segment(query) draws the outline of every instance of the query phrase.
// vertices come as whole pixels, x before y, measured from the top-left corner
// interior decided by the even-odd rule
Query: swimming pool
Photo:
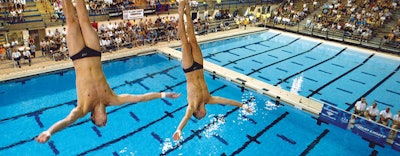
[[[274,100],[249,90],[242,93],[240,87],[222,79],[214,79],[206,73],[206,80],[212,94],[249,102],[257,111],[253,114],[246,114],[240,109],[234,107],[221,105],[207,106],[208,114],[206,118],[202,120],[191,119],[183,132],[184,139],[179,146],[170,139],[185,111],[186,105],[186,87],[184,75],[179,62],[175,60],[171,60],[160,54],[120,59],[116,61],[108,62],[103,65],[107,80],[116,93],[131,93],[136,94],[153,91],[172,91],[182,93],[182,97],[174,100],[167,99],[135,104],[130,104],[120,107],[107,107],[109,121],[106,127],[98,128],[88,121],[88,116],[79,120],[74,124],[54,135],[47,144],[38,144],[32,139],[38,134],[63,117],[76,105],[75,80],[74,71],[66,70],[45,74],[38,77],[31,77],[5,82],[0,85],[0,130],[2,134],[0,140],[0,155],[163,155],[263,155],[267,153],[271,155],[367,155],[377,152],[381,155],[393,155],[394,151],[387,145],[383,148],[379,146],[370,149],[367,142],[350,132],[327,124],[317,125],[314,116],[284,104],[276,107]]]
[[[380,110],[390,107],[393,113],[397,113],[400,108],[400,93],[398,89],[400,86],[400,59],[397,57],[390,57],[382,55],[378,53],[366,52],[362,49],[358,49],[343,45],[337,44],[335,45],[324,41],[285,34],[275,31],[269,31],[267,32],[254,34],[225,40],[217,41],[201,44],[203,55],[206,61],[219,65],[289,91],[295,92],[305,97],[313,98],[349,111],[352,111],[357,100],[362,97],[366,97],[368,103],[377,102]]]

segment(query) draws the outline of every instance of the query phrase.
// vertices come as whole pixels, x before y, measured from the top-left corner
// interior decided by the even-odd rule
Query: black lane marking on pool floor
[[[307,77],[304,76],[303,78],[309,80],[313,82],[319,82],[317,80]],[[276,85],[277,85],[281,84],[281,82],[283,82],[288,80],[284,80],[282,81],[281,80],[279,84],[278,82]]]
[[[352,79],[349,80],[351,81],[365,85],[367,83],[364,82]]]
[[[391,77],[400,70],[400,64],[394,71],[389,74],[374,86],[371,88],[361,96],[356,99],[361,99],[361,97],[365,97],[369,95],[371,93],[378,87],[384,83],[385,81]],[[346,110],[347,111],[349,111],[353,109],[357,101],[357,100],[353,102]]]
[[[40,119],[39,115],[43,113],[41,112],[36,112],[32,113],[26,116],[29,117],[34,116],[35,120],[38,124],[40,128],[43,128],[44,126]]]
[[[207,129],[208,128],[212,125],[214,125],[219,120],[214,120],[208,124],[204,126],[200,129],[195,130],[191,130],[192,132],[192,134],[188,137],[187,137],[183,140],[179,142],[179,144],[174,146],[163,153],[159,154],[162,155],[166,155],[171,152],[177,149],[187,142],[191,140],[195,137],[201,138],[201,137],[200,133]],[[241,108],[237,107],[229,111],[221,117],[225,118],[227,117],[234,112],[240,109]],[[249,99],[244,102],[245,103],[247,103],[254,99],[252,98]],[[222,116],[214,116],[214,118],[218,118]]]
[[[273,58],[279,58],[279,57],[269,54],[266,55],[269,56]]]
[[[286,50],[285,50],[280,50],[287,53],[291,54],[294,53]]]
[[[58,155],[59,153],[58,149],[55,147],[57,146],[55,146],[53,141],[49,141],[48,144],[49,145],[51,150],[52,150],[55,155]]]
[[[140,120],[133,112],[129,112],[130,116],[135,120],[138,122],[140,122]]]
[[[224,139],[220,136],[216,134],[213,134],[214,139],[215,138],[222,143],[226,145],[230,144]]]
[[[178,108],[171,112],[165,112],[166,114],[161,117],[160,118],[148,123],[149,124],[144,125],[129,133],[121,136],[117,138],[102,144],[96,147],[83,152],[77,155],[85,155],[94,151],[96,151],[108,146],[115,143],[125,139],[145,129],[162,120],[168,117],[173,118],[172,114],[181,110],[188,106],[187,105],[187,104],[184,105]],[[210,94],[214,94],[213,93],[226,87],[227,87],[226,85],[222,85],[222,86],[217,88],[210,92]],[[238,110],[238,107],[237,108]]]
[[[304,72],[314,68],[328,61],[333,59],[334,58],[338,56],[342,53],[347,49],[347,48],[348,47],[344,48],[333,56],[322,61],[309,67],[302,70],[289,76],[284,79],[283,79],[274,85],[275,86],[277,86],[283,82],[288,81],[289,79],[294,77]],[[333,74],[322,70],[318,70],[318,71],[326,73]],[[315,82],[319,82],[310,78],[308,79]]]
[[[247,135],[247,137],[249,140],[245,142],[242,146],[232,153],[231,155],[236,155],[243,151],[243,150],[247,148],[247,147],[250,143],[255,142],[258,144],[261,144],[261,142],[257,140],[260,137],[267,131],[278,123],[283,119],[290,113],[288,112],[286,112],[284,113],[276,119],[270,124],[263,129],[254,136]]]
[[[284,69],[277,67],[275,69],[282,71],[287,73],[288,71]]]
[[[208,55],[204,56],[203,57],[203,58],[210,59],[220,62],[222,62],[216,59],[211,58],[213,57],[217,54],[224,53],[228,52],[228,54],[230,50],[241,48],[245,48],[248,49],[245,47],[252,44],[259,44],[262,42],[268,41],[273,38],[280,35],[282,33],[279,33],[265,40],[261,41],[256,41],[247,43],[247,45],[245,46],[235,47],[233,47],[229,49],[225,49],[225,50],[213,53],[209,53]],[[262,45],[261,43],[261,46],[265,46],[266,45]],[[269,47],[268,45],[267,47]],[[250,48],[249,50],[251,50]],[[252,51],[254,51],[253,49]]]
[[[236,70],[244,71],[244,69],[234,66],[233,68],[238,69]]]
[[[319,69],[318,71],[323,72],[321,73],[325,73],[331,75],[332,75],[332,73]]]
[[[77,100],[72,100],[64,103],[58,104],[57,104],[53,106],[45,107],[31,112],[18,115],[15,116],[2,119],[0,119],[0,123],[6,121],[11,120],[15,120],[21,117],[28,116],[34,114],[41,113],[45,111],[50,109],[55,108],[66,105],[75,105],[76,107]],[[144,80],[144,79],[149,78],[149,75],[164,74],[165,74],[169,71],[174,69],[178,67],[180,67],[180,65],[176,65],[158,72],[155,72],[151,74],[147,74],[146,76],[130,81],[125,81],[125,83],[116,86],[111,88],[114,90],[118,88],[122,87],[126,85],[130,85]]]
[[[387,106],[394,107],[392,104],[389,104],[381,101],[375,100],[377,103],[382,104]]]
[[[302,64],[297,62],[291,61],[292,64],[295,64],[301,66],[305,66]]]
[[[337,104],[331,102],[324,99],[320,99],[320,101],[327,103],[334,106],[337,106]]]
[[[156,140],[161,144],[163,143],[163,139],[157,134],[155,132],[151,132],[152,137]]]
[[[395,94],[400,95],[400,93],[398,92],[387,89],[386,91],[390,93],[391,93]]]
[[[346,93],[353,94],[353,92],[347,90],[337,87],[336,88],[336,89]]]
[[[257,63],[260,64],[264,64],[262,62],[252,59],[252,61]]]
[[[284,45],[280,46],[270,49],[257,53],[244,57],[237,59],[234,61],[230,61],[230,62],[220,66],[224,67],[230,64],[235,63],[238,61],[253,57],[259,55],[272,51],[278,49],[285,47],[299,40],[301,38],[296,38],[296,39]]]
[[[348,74],[355,70],[363,65],[368,61],[375,55],[373,54],[372,54],[367,58],[366,58],[363,62],[344,73],[338,76],[327,83],[323,85],[317,89],[314,90],[311,94],[306,97],[309,98],[318,93],[323,89],[331,84],[336,81]]]
[[[338,64],[332,63],[332,65],[342,68],[346,68],[343,66]]]
[[[247,74],[246,75],[248,76],[263,69],[271,66],[282,62],[290,59],[301,55],[307,53],[311,51],[323,43],[321,42],[320,42],[310,49],[305,51],[292,56],[286,58],[273,63],[267,65],[260,68],[256,69],[251,72]],[[300,38],[296,39],[297,40],[293,41],[286,45],[284,46],[287,46],[292,43],[293,43],[299,39]],[[285,47],[283,46],[279,47],[275,48],[277,49],[278,48]],[[274,50],[276,49],[271,49]]]
[[[326,136],[329,132],[328,128],[327,130],[326,128],[311,144],[307,146],[307,148],[299,155],[301,156],[305,156],[319,143],[322,138]]]
[[[304,57],[312,60],[318,60],[314,58],[309,56],[306,56]]]
[[[92,126],[92,130],[95,132],[98,137],[102,137],[102,135],[100,131],[96,126]]]
[[[276,136],[289,143],[294,145],[295,143],[296,145],[296,141],[294,141],[294,140],[287,137],[281,134],[276,134]]]
[[[33,141],[36,136],[34,136],[29,139],[21,140],[15,143],[13,143],[7,146],[1,147],[0,146],[0,151],[20,145],[25,144],[25,143]],[[124,105],[123,105],[116,108],[112,110],[107,112],[108,115],[130,106],[137,104],[135,103],[129,103]],[[67,128],[65,128],[65,129],[73,127],[78,126],[90,121],[90,119],[86,119],[86,120],[81,121],[68,126]],[[185,81],[180,82],[170,87],[172,88],[183,84],[186,83],[186,79]],[[160,91],[162,92],[168,90],[166,89],[162,90]]]
[[[366,72],[360,72],[363,74],[375,77],[377,76],[374,74],[373,74]]]
[[[262,76],[258,76],[258,77],[267,81],[269,81],[271,80],[267,78]]]

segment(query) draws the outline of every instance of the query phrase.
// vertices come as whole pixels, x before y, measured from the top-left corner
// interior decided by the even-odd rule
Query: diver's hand
[[[176,130],[174,134],[173,133],[173,137],[174,141],[176,141],[180,139],[182,135],[181,132],[181,130]]]
[[[242,107],[244,109],[249,113],[253,112],[253,111],[247,104],[243,104]]]
[[[46,131],[42,132],[39,136],[35,138],[36,141],[40,143],[44,143],[48,141],[49,140],[51,136],[50,132]]]
[[[180,97],[181,94],[170,92],[165,92],[165,97],[172,98],[176,98]]]

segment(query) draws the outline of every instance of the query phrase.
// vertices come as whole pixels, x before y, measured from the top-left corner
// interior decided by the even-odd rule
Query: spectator
[[[6,55],[9,60],[13,59],[12,58],[12,53],[11,44],[7,42],[7,44],[6,42],[3,46],[6,50]]]
[[[376,118],[379,112],[378,108],[377,107],[377,103],[374,101],[371,107],[370,105],[366,110],[364,114],[367,119],[371,120],[376,121]]]
[[[368,104],[367,103],[365,97],[362,97],[361,100],[356,102],[354,109],[354,114],[358,115],[359,116],[363,116],[366,108]]]
[[[388,106],[386,109],[381,111],[380,113],[380,117],[377,122],[382,124],[386,126],[388,126],[388,124],[392,116],[392,112],[391,114],[390,109]]]
[[[94,28],[97,33],[98,31],[98,23],[94,20],[92,23],[92,27]]]
[[[20,62],[21,56],[20,52],[16,49],[18,48],[13,48],[12,58],[14,59],[15,63],[17,63],[18,67],[21,68]]]
[[[6,49],[2,46],[4,45],[0,44],[0,59],[2,62],[5,58],[6,54]]]
[[[26,47],[24,50],[23,55],[25,60],[28,60],[29,64],[30,67],[31,65],[31,57],[30,48]]]
[[[34,44],[30,44],[30,50],[33,57],[36,58],[35,51],[36,53],[36,45]]]
[[[392,120],[392,124],[391,128],[395,130],[398,130],[400,127],[400,111],[399,109],[398,114],[394,115]],[[394,131],[392,129],[390,133],[393,135]]]

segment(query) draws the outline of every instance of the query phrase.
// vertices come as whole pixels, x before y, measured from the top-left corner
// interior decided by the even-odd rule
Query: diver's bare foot
[[[182,0],[180,0],[179,3],[178,12],[179,14],[183,14],[184,13],[185,5],[186,1]]]

